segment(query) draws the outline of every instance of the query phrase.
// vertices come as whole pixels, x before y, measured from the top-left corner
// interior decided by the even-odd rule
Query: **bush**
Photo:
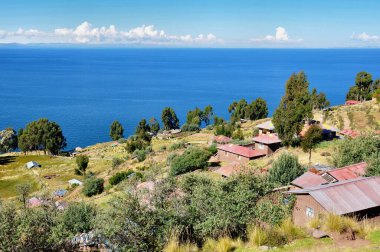
[[[322,151],[321,156],[331,156],[331,153],[327,152],[323,152]]]
[[[269,171],[269,180],[274,183],[281,185],[286,185],[305,172],[305,168],[300,165],[298,161],[298,159],[295,155],[286,153],[283,153],[274,161],[270,170]]]
[[[135,150],[133,154],[137,159],[140,162],[144,161],[146,158],[147,154],[145,150]]]
[[[200,127],[196,124],[188,124],[186,123],[182,125],[181,130],[181,131],[186,132],[196,132],[200,131]]]
[[[124,160],[120,158],[114,157],[112,160],[112,168],[115,168],[120,165],[124,162]]]
[[[168,156],[166,161],[167,165],[169,165],[170,167],[172,160],[173,162],[173,159],[179,156],[177,153],[170,153]]]
[[[186,147],[186,143],[183,141],[179,141],[174,143],[169,147],[170,152],[171,151],[172,151],[184,148]]]
[[[158,149],[161,151],[164,151],[168,148],[165,146],[166,145],[162,146]]]
[[[212,155],[216,154],[218,150],[217,149],[217,145],[218,144],[214,143],[208,148],[208,150]]]
[[[118,184],[129,177],[130,175],[134,173],[134,172],[130,170],[126,172],[119,172],[114,175],[109,179],[109,183],[112,185],[116,185]]]
[[[101,178],[91,177],[87,179],[86,178],[83,189],[83,194],[88,197],[102,193],[104,189],[104,179]]]
[[[117,140],[119,142],[117,143],[123,144],[127,142],[127,139],[123,138],[121,138]]]
[[[197,148],[189,148],[180,156],[174,157],[171,162],[170,167],[171,165],[171,172],[170,170],[171,175],[177,175],[192,171],[198,169],[202,169],[206,167],[207,167],[208,163],[207,162],[211,155],[212,154],[208,151],[203,149]]]

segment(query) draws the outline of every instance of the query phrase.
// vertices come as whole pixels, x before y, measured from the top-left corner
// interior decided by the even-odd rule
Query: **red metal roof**
[[[268,144],[281,143],[281,138],[280,140],[277,134],[263,134],[253,138],[252,140],[259,143]]]
[[[362,177],[354,179],[342,181],[326,185],[321,185],[310,188],[290,191],[286,193],[297,194],[308,194],[313,197],[316,201],[328,211],[339,215],[357,212],[363,210],[380,206],[380,177]]]
[[[232,139],[228,137],[223,135],[218,135],[220,136],[215,136],[214,139],[217,143],[228,143],[232,141]]]
[[[366,169],[368,165],[366,162],[362,162],[360,163],[351,165],[335,169],[327,172],[328,173],[339,181],[344,180],[352,179],[360,177],[364,175],[366,171]]]
[[[291,184],[301,188],[308,188],[326,183],[327,181],[324,179],[319,175],[308,171],[291,182]]]
[[[344,130],[340,131],[340,134],[343,135],[348,136],[352,138],[353,138],[357,137],[360,133],[354,130],[346,129],[342,129]]]
[[[244,157],[251,158],[265,156],[265,153],[261,151],[258,150],[254,150],[250,148],[232,144],[226,144],[228,145],[223,145],[216,147],[220,150],[221,150],[239,155]]]
[[[354,105],[362,103],[360,101],[352,100],[347,100],[345,103],[345,105]]]

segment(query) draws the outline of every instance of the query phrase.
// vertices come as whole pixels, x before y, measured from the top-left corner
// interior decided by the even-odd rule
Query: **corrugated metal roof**
[[[263,134],[253,138],[252,140],[259,143],[268,144],[281,143],[281,139],[279,138],[277,134]]]
[[[223,145],[216,147],[220,150],[226,151],[232,153],[249,158],[251,158],[265,156],[265,153],[261,151],[257,150],[254,150],[250,148],[232,144],[226,144],[228,145]]]
[[[216,142],[221,143],[228,143],[232,141],[232,139],[228,137],[223,135],[218,135],[220,136],[215,136],[214,139]]]
[[[309,188],[318,185],[328,182],[319,175],[311,172],[307,172],[297,178],[291,182],[291,184],[301,188]]]
[[[295,194],[309,194],[328,211],[339,215],[344,214],[352,213],[371,208],[380,206],[380,177],[365,177],[342,181],[326,185],[315,186],[311,188],[298,190],[289,191],[288,193]]]
[[[256,127],[260,129],[261,127],[261,129],[265,129],[273,131],[275,128],[271,120],[267,121],[263,123],[257,125]]]
[[[362,162],[360,163],[351,165],[335,169],[327,172],[329,174],[335,178],[340,181],[343,180],[345,180],[357,178],[365,175],[366,169],[368,165],[366,162]]]

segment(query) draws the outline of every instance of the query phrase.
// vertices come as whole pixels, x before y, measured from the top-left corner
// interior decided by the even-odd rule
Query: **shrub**
[[[217,240],[210,239],[206,240],[206,241],[203,247],[202,251],[207,252],[226,252],[235,251],[241,248],[243,248],[243,243],[240,239],[234,240],[232,238],[228,237],[222,237]]]
[[[200,131],[200,127],[196,124],[188,124],[186,123],[182,125],[181,130],[181,131],[186,132],[196,132]]]
[[[118,139],[118,143],[123,144],[127,142],[127,139],[123,138],[119,138],[121,139]]]
[[[167,165],[171,165],[171,163],[173,160],[175,158],[179,156],[177,153],[170,153],[167,158],[167,162],[166,160]]]
[[[198,169],[202,169],[206,167],[208,163],[207,162],[211,155],[212,154],[208,151],[203,149],[197,148],[189,148],[180,156],[174,157],[171,162],[170,167],[171,165],[171,169],[170,171],[171,175],[177,175],[192,171]]]
[[[255,137],[259,135],[259,128],[256,127],[253,129],[252,136]]]
[[[145,150],[135,150],[133,154],[134,154],[134,155],[137,159],[140,162],[144,161],[146,159],[146,155],[147,155]]]
[[[300,165],[298,161],[298,159],[295,155],[286,153],[283,153],[274,161],[270,170],[269,171],[269,180],[274,183],[276,183],[282,185],[286,185],[305,172],[305,168]]]
[[[287,242],[290,242],[296,239],[304,238],[306,235],[304,231],[300,228],[294,225],[294,224],[291,219],[292,218],[286,218],[277,228],[277,232],[281,235],[286,238]]]
[[[186,143],[183,141],[179,141],[174,143],[169,147],[170,152],[171,151],[172,151],[184,148],[186,147]]]
[[[109,183],[112,185],[116,185],[118,184],[129,177],[132,173],[133,175],[133,171],[130,170],[126,172],[119,172],[114,175],[109,179]]]
[[[321,156],[331,156],[331,153],[327,152],[323,152],[322,151]]]
[[[78,169],[75,170],[76,175],[77,174],[80,174],[84,176],[87,168],[88,166],[89,161],[89,157],[85,155],[80,155],[76,156],[76,161]]]
[[[88,197],[102,193],[104,189],[104,180],[101,178],[91,177],[87,179],[86,178],[83,189],[83,194]]]
[[[168,148],[165,146],[166,145],[162,146],[158,149],[161,151],[164,151]]]
[[[115,168],[120,165],[124,162],[124,160],[120,158],[114,157],[112,160],[112,168]]]
[[[217,149],[217,145],[218,144],[214,143],[210,146],[209,146],[208,150],[212,155],[216,154],[218,150]]]

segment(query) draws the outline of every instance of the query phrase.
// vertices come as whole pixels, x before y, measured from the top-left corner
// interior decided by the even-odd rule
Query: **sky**
[[[185,0],[8,0],[0,0],[0,43],[49,43],[88,45],[107,45],[185,47],[289,48],[313,48],[380,47],[380,18],[378,14],[380,7],[380,0]]]

